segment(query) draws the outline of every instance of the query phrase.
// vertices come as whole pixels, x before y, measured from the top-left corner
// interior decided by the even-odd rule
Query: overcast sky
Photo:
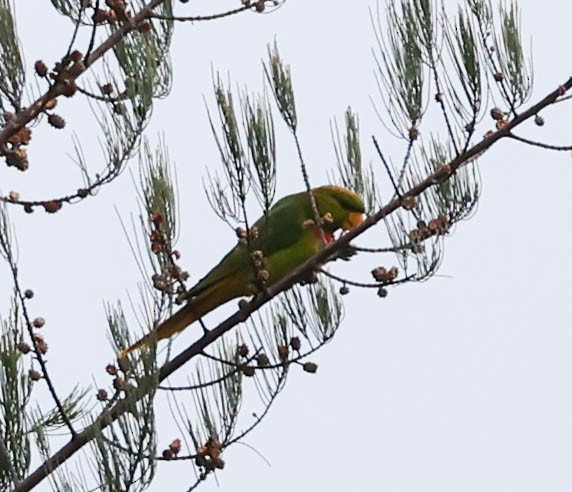
[[[334,341],[311,359],[320,364],[316,375],[294,371],[266,421],[244,440],[250,447],[236,445],[225,453],[226,468],[202,486],[202,490],[265,492],[332,490],[336,491],[441,492],[569,491],[572,487],[572,361],[570,233],[572,165],[569,153],[551,153],[503,141],[480,160],[483,193],[476,215],[457,226],[446,242],[446,253],[439,275],[427,282],[395,289],[382,301],[373,292],[354,289],[346,299],[346,318]],[[328,122],[350,105],[360,114],[364,153],[374,159],[368,136],[383,132],[368,97],[376,95],[371,49],[375,44],[367,10],[374,2],[321,1],[305,2],[290,0],[272,15],[247,14],[216,22],[178,25],[173,45],[174,83],[170,97],[156,102],[148,136],[162,134],[177,168],[182,226],[179,246],[184,264],[194,279],[200,278],[234,243],[235,237],[224,224],[217,222],[201,190],[205,169],[221,165],[207,123],[203,97],[211,98],[211,68],[230,72],[233,82],[258,90],[262,81],[260,60],[265,56],[267,43],[277,40],[284,59],[292,65],[303,146],[313,184],[322,184],[335,161]],[[69,391],[77,383],[96,387],[110,385],[103,367],[115,357],[107,341],[103,301],[126,300],[128,291],[136,295],[138,273],[115,210],[124,218],[137,211],[130,173],[125,173],[96,198],[49,216],[39,211],[30,216],[14,210],[24,284],[37,292],[32,307],[47,320],[45,332],[50,348],[48,362],[58,389]],[[535,102],[572,75],[568,47],[572,7],[563,0],[521,0],[523,27],[533,49]],[[71,151],[71,131],[57,132],[44,124],[34,130],[30,172],[19,175],[14,169],[1,169],[2,190],[44,196],[78,187],[79,175],[65,154]],[[28,66],[41,57],[49,64],[66,48],[71,27],[58,17],[43,35],[45,5],[18,11]],[[545,111],[545,128],[528,123],[523,133],[556,144],[571,144],[570,104]],[[279,139],[279,196],[304,188],[290,141]],[[162,465],[152,491],[185,491],[195,478],[190,463]],[[160,408],[160,450],[178,436],[167,409]],[[344,273],[362,280],[380,260],[358,257]],[[92,115],[74,110],[72,102],[63,100],[58,110],[72,128]],[[99,163],[97,139],[84,135],[80,138],[94,169]],[[195,1],[177,12],[210,12],[215,2]],[[399,158],[403,144],[386,140],[386,150]],[[186,332],[175,344],[180,350],[193,336]],[[373,242],[384,243],[385,235],[380,228]],[[2,295],[1,306],[6,313],[8,295]],[[224,316],[212,314],[211,323]]]

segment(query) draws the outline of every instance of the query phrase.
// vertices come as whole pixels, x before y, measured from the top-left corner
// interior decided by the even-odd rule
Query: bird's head
[[[319,213],[323,217],[327,215],[332,219],[329,223],[326,221],[323,226],[325,230],[332,232],[339,229],[346,230],[352,229],[363,222],[365,211],[364,203],[360,196],[348,189],[340,186],[328,185],[313,189],[317,204]]]

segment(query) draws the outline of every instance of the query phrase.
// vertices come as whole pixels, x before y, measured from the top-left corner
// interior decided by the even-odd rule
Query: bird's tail
[[[201,293],[195,298],[191,300],[183,307],[166,320],[160,324],[151,332],[119,354],[117,359],[122,359],[135,350],[162,339],[168,338],[181,331],[223,303],[242,294],[234,288],[234,282],[223,282]]]
[[[135,343],[129,347],[120,352],[117,359],[123,359],[128,355],[135,350],[148,345],[153,342],[163,339],[168,338],[182,330],[198,319],[195,303],[190,302],[166,320],[160,324],[152,331]]]

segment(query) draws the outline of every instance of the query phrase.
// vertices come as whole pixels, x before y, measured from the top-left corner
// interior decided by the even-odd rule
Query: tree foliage
[[[63,195],[22,198],[16,191],[0,196],[0,253],[12,276],[12,309],[1,320],[0,357],[0,488],[25,491],[48,479],[55,490],[145,490],[153,480],[156,467],[182,460],[193,462],[197,477],[191,489],[225,466],[223,451],[260,425],[292,371],[317,372],[311,355],[333,339],[344,317],[342,297],[352,288],[372,289],[381,298],[402,284],[426,280],[436,273],[443,257],[444,241],[455,224],[472,215],[481,190],[477,160],[499,140],[509,138],[550,150],[570,150],[570,146],[553,146],[516,136],[519,125],[530,119],[542,126],[541,110],[567,100],[572,78],[532,104],[532,68],[524,49],[517,3],[494,4],[486,0],[465,0],[454,13],[437,0],[406,0],[371,7],[374,70],[379,90],[372,97],[372,107],[387,130],[402,144],[402,156],[388,155],[375,135],[363,140],[356,112],[349,106],[340,122],[334,118],[331,127],[337,162],[330,179],[363,196],[369,216],[364,223],[340,237],[286,277],[241,302],[235,314],[205,332],[183,352],[158,351],[155,345],[137,352],[130,363],[107,365],[112,390],[77,387],[62,397],[50,375],[46,341],[39,332],[44,320],[30,317],[28,304],[34,293],[22,286],[20,277],[27,264],[18,257],[11,209],[63,214],[74,204],[95,197],[98,190],[112,183],[129,166],[138,178],[132,192],[139,197],[140,214],[126,230],[142,276],[138,307],[146,332],[171,315],[186,298],[188,277],[176,248],[180,221],[174,171],[164,142],[154,149],[145,135],[155,100],[169,95],[173,79],[170,52],[174,26],[241,15],[279,12],[280,0],[241,0],[232,10],[199,16],[181,15],[187,7],[168,0],[105,1],[52,0],[54,11],[70,20],[70,46],[51,67],[40,59],[33,64],[33,76],[25,62],[25,44],[18,38],[14,3],[0,0],[0,155],[13,173],[24,173],[40,163],[27,152],[35,144],[31,134],[47,124],[58,130],[67,126],[58,109],[65,99],[89,106],[100,129],[103,156],[88,158],[105,164],[92,173],[78,136],[69,145],[81,172],[81,184]],[[254,203],[266,215],[276,196],[278,125],[284,125],[296,149],[300,174],[312,198],[312,168],[306,163],[300,123],[306,116],[295,100],[296,80],[274,41],[263,64],[265,91],[261,94],[239,91],[218,72],[213,75],[213,95],[207,99],[208,116],[222,165],[204,176],[205,194],[216,215],[248,239],[253,221],[248,212]],[[117,352],[138,338],[120,301],[107,304],[108,329]],[[160,451],[155,406],[160,399],[169,401],[182,435]],[[336,263],[323,267],[327,259],[349,260],[354,254],[371,254],[371,279],[350,279],[335,273]],[[383,229],[387,244],[367,248],[358,246],[360,236],[372,228]],[[91,479],[68,465],[80,449]],[[187,385],[177,387],[169,378],[184,365],[189,376]],[[376,162],[364,162],[363,142],[376,154]],[[56,430],[70,437],[62,446],[53,436]],[[46,385],[48,397],[37,396],[39,385]],[[427,122],[441,121],[440,129]]]

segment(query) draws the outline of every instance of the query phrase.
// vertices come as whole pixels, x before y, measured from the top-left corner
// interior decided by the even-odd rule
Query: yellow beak
[[[363,213],[357,212],[351,212],[341,226],[343,230],[350,230],[352,229],[363,222],[365,218]]]

